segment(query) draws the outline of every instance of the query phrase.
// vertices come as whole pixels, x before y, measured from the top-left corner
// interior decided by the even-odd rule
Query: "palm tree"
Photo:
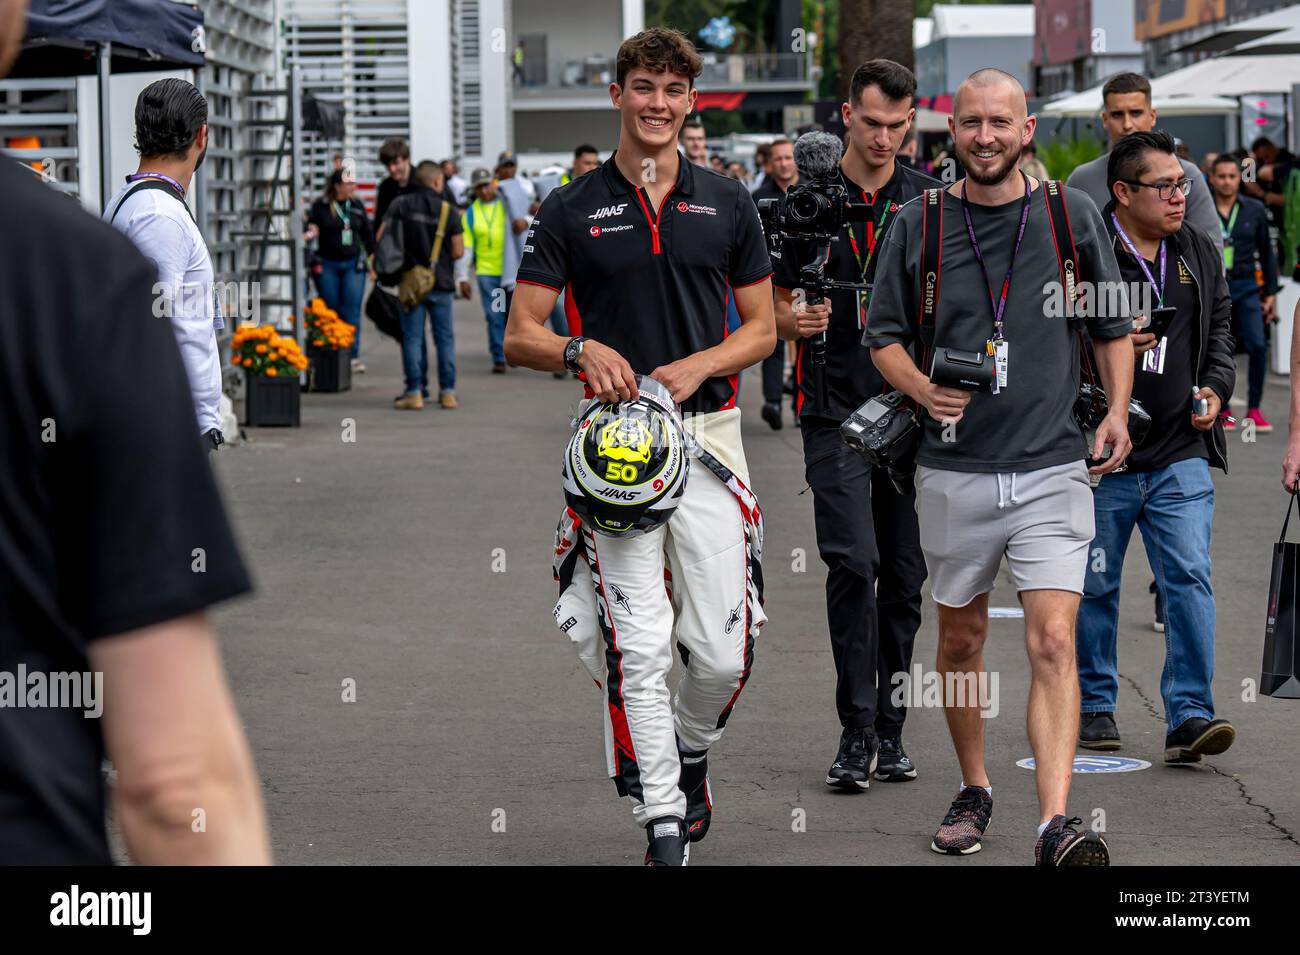
[[[881,57],[892,59],[910,69],[914,68],[913,33],[913,4],[904,0],[840,0],[839,39],[839,94],[842,99],[847,99],[851,77],[856,66],[870,59]]]

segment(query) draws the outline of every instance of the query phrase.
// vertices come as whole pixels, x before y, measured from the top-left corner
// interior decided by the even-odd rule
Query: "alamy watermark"
[[[100,718],[103,707],[103,672],[46,672],[37,670],[29,671],[25,664],[19,663],[16,672],[0,670],[0,708],[56,708],[83,709],[85,718]]]

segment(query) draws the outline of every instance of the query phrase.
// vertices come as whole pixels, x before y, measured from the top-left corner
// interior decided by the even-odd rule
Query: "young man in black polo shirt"
[[[770,268],[757,210],[743,184],[692,165],[676,150],[677,132],[695,104],[701,61],[690,42],[677,31],[652,27],[621,45],[610,99],[622,115],[619,148],[598,170],[550,193],[533,222],[509,319],[505,347],[511,363],[548,371],[581,370],[589,396],[610,403],[637,397],[635,374],[650,375],[667,387],[682,408],[686,428],[737,480],[724,484],[710,467],[692,466],[681,503],[666,526],[634,538],[586,537],[587,557],[603,591],[625,595],[602,603],[599,624],[607,649],[608,673],[593,674],[608,692],[607,735],[611,773],[621,794],[633,795],[635,820],[647,828],[647,863],[682,864],[688,841],[704,837],[712,810],[705,753],[718,738],[751,669],[754,639],[764,620],[758,554],[746,547],[746,523],[761,527],[748,483],[735,399],[739,372],[769,355],[775,345]],[[565,339],[544,327],[559,292],[564,291],[575,338]],[[674,639],[690,652],[684,676],[670,706],[667,680]],[[742,325],[728,335],[726,330],[728,293],[735,296]],[[665,569],[671,570],[671,603],[665,588]]]
[[[1121,741],[1113,718],[1118,691],[1117,628],[1124,555],[1135,524],[1140,529],[1165,610],[1166,668],[1160,687],[1169,728],[1165,746],[1166,763],[1200,762],[1201,755],[1223,753],[1236,737],[1231,723],[1215,718],[1211,686],[1214,668],[1215,602],[1211,582],[1210,546],[1214,496],[1209,465],[1226,470],[1227,444],[1219,414],[1231,397],[1236,378],[1230,331],[1231,302],[1218,251],[1201,229],[1185,224],[1187,179],[1166,133],[1155,131],[1134,134],[1118,142],[1110,152],[1108,178],[1114,197],[1103,212],[1124,282],[1148,287],[1158,333],[1139,329],[1131,335],[1138,361],[1133,391],[1153,419],[1149,438],[1129,456],[1126,472],[1104,475],[1094,493],[1096,535],[1089,552],[1102,558],[1090,560],[1078,623],[1077,647],[1082,704],[1081,745],[1096,749],[1118,749]]]
[[[861,341],[864,319],[856,291],[833,291],[822,304],[806,307],[797,286],[801,255],[791,242],[776,263],[778,335],[797,342],[797,407],[803,439],[807,479],[813,490],[818,548],[828,570],[826,582],[827,615],[837,676],[836,705],[842,729],[836,754],[825,783],[855,792],[868,788],[872,774],[885,781],[906,781],[917,774],[900,741],[906,709],[893,703],[894,677],[909,670],[915,636],[921,621],[921,589],[927,574],[919,542],[914,495],[900,493],[883,470],[872,467],[846,445],[839,434],[840,424],[867,399],[888,390]],[[939,183],[894,159],[914,116],[915,76],[899,63],[879,58],[860,65],[851,79],[850,100],[841,107],[850,142],[840,163],[840,179],[852,200],[871,203],[872,221],[848,225],[832,246],[826,277],[849,282],[870,281],[874,255],[902,204]],[[812,364],[812,341],[825,332],[825,365]],[[826,375],[826,407],[817,407],[816,374]]]

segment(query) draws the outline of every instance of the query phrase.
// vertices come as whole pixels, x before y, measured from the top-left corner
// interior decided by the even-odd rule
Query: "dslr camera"
[[[1096,384],[1082,383],[1072,409],[1076,421],[1085,434],[1096,430],[1109,412],[1108,400],[1102,388]],[[1146,439],[1151,428],[1152,420],[1149,414],[1138,400],[1130,398],[1128,416],[1128,426],[1129,436],[1134,448],[1140,447]],[[1089,458],[1088,467],[1099,466],[1103,461]]]
[[[840,428],[841,436],[848,446],[860,454],[872,465],[885,469],[901,494],[910,494],[914,490],[915,460],[921,437],[921,427],[919,417],[902,392],[896,390],[886,394],[873,397],[852,413]]]
[[[758,211],[766,232],[783,240],[814,239],[829,239],[837,236],[845,225],[852,222],[865,222],[871,217],[871,207],[864,202],[851,200],[845,187],[840,183],[822,179],[813,179],[800,182],[781,197],[758,200]]]

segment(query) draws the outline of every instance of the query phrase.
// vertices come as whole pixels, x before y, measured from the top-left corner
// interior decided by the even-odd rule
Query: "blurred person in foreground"
[[[0,405],[0,571],[0,674],[27,673],[24,707],[7,698],[0,719],[0,864],[111,864],[102,760],[110,758],[116,768],[115,813],[129,856],[139,864],[268,864],[269,842],[257,777],[205,609],[251,589],[207,462],[195,442],[189,387],[171,328],[152,314],[156,269],[126,239],[8,162],[0,170],[8,212],[25,226],[0,236],[0,254],[17,280],[0,285]],[[6,74],[23,39],[25,0],[0,0],[0,78]],[[62,689],[60,705],[31,705],[34,676]],[[205,810],[203,831],[195,831],[195,806]]]

